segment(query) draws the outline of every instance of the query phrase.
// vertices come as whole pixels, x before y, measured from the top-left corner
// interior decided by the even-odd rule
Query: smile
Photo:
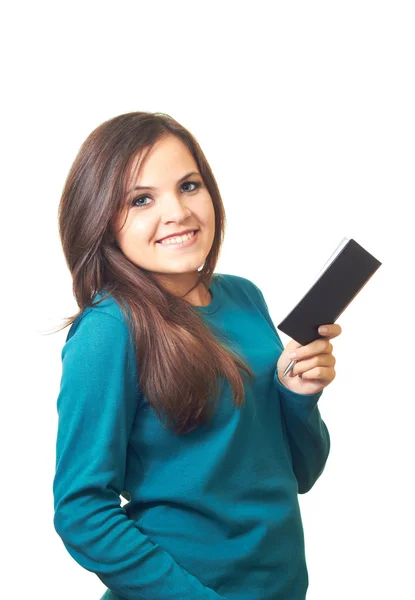
[[[199,230],[195,231],[197,232],[189,233],[184,236],[175,238],[171,238],[155,243],[159,244],[165,248],[174,250],[172,249],[186,248],[191,246],[197,242],[198,238]]]

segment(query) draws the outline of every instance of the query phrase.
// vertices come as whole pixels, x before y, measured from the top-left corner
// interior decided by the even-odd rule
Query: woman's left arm
[[[319,331],[325,339],[317,339],[304,347],[292,340],[288,343],[278,360],[275,376],[280,393],[284,434],[287,438],[292,460],[293,470],[298,483],[299,493],[305,493],[310,490],[323,471],[330,451],[330,436],[326,425],[322,419],[317,404],[325,388],[333,381],[336,375],[334,368],[336,361],[332,353],[333,347],[328,338],[336,337],[342,333],[340,325],[336,324],[323,325],[327,328],[326,332]],[[291,372],[284,378],[282,374],[289,363],[293,358],[297,361]],[[296,356],[291,356],[294,351]]]

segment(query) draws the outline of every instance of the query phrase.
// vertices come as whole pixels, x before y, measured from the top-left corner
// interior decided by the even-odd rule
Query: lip
[[[196,228],[189,228],[180,232],[173,233],[166,236],[156,241],[159,242],[160,242],[166,239],[183,235],[190,233],[194,231],[198,231],[198,229]]]
[[[161,244],[161,242],[156,242],[164,248],[170,250],[178,250],[182,248],[184,249],[189,247],[196,243],[198,239],[199,230],[196,230],[195,234],[189,239],[182,243],[176,244],[178,243],[170,244]]]

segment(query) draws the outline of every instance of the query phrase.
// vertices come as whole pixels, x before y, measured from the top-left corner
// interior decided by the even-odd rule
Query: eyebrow
[[[134,191],[141,190],[156,190],[157,188],[153,186],[140,186],[136,185],[136,186],[128,191],[127,194],[129,194]],[[197,175],[201,176],[199,172],[190,172],[179,179],[177,183],[180,183],[189,177],[193,175]]]

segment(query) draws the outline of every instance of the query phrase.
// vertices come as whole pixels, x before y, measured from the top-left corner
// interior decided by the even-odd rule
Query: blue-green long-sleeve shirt
[[[245,401],[241,407],[235,407],[227,380],[222,379],[221,399],[211,421],[184,435],[176,435],[162,425],[140,388],[133,343],[120,307],[111,295],[96,307],[86,308],[70,327],[62,353],[62,374],[57,406],[56,472],[53,483],[55,528],[72,558],[87,570],[94,572],[108,589],[104,598],[115,600],[304,600],[308,584],[303,530],[297,494],[308,492],[324,469],[330,448],[329,433],[317,406],[321,393],[305,396],[288,390],[279,380],[275,366],[284,347],[272,321],[262,293],[254,283],[240,276],[214,273],[210,288],[213,297],[209,305],[197,307],[205,321],[215,326],[252,369],[255,377],[251,383],[244,373]],[[121,507],[121,494],[130,501]]]

